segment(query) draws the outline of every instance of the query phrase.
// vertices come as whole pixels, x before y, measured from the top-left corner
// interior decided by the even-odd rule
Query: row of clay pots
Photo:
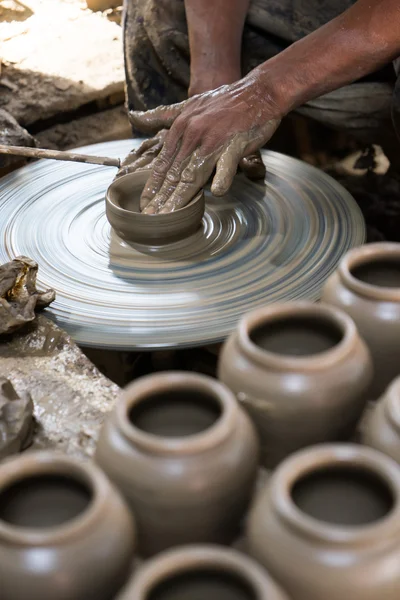
[[[130,570],[134,551],[146,558],[174,547],[195,544],[230,544],[238,534],[252,499],[259,462],[269,467],[278,466],[250,512],[247,528],[250,551],[293,600],[360,598],[367,600],[397,600],[400,596],[400,468],[388,455],[398,460],[399,384],[394,383],[367,418],[362,441],[372,447],[337,445],[307,446],[351,437],[369,399],[380,393],[400,371],[395,360],[399,315],[394,285],[398,245],[384,245],[359,249],[348,255],[326,286],[323,299],[331,304],[292,303],[281,306],[270,306],[245,316],[222,350],[219,366],[221,383],[204,376],[185,373],[164,373],[141,379],[127,388],[104,423],[95,455],[99,468],[41,454],[28,454],[0,466],[0,597],[5,600],[23,600],[27,597],[110,600],[122,586]],[[171,600],[164,582],[180,578],[174,591],[182,589],[181,597],[197,600],[187,581],[210,580],[204,548],[179,551],[189,559],[176,571],[178,552],[154,558],[130,583],[123,596],[146,600]],[[216,599],[235,598],[229,591],[235,587],[237,600],[258,598],[251,576],[236,568],[223,549],[212,550],[223,554],[214,561],[219,571]],[[271,597],[286,597],[271,583]],[[239,582],[232,583],[233,570],[239,574]],[[212,587],[205,588],[212,599]],[[387,352],[385,334],[391,350]]]
[[[251,417],[258,432],[261,445],[261,463],[271,469],[293,452],[308,445],[351,438],[368,401],[377,399],[395,377],[400,376],[400,362],[396,359],[400,352],[400,244],[382,243],[354,249],[344,257],[335,273],[329,278],[323,290],[321,304],[291,303],[267,306],[246,315],[222,348],[217,375],[234,393]]]
[[[230,550],[208,546],[184,547],[162,553],[145,564],[133,577],[118,600],[255,600],[341,600],[345,599],[380,600],[398,600],[400,595],[400,469],[396,463],[379,452],[362,446],[341,444],[326,444],[301,451],[286,459],[276,470],[258,496],[250,512],[247,529],[248,552],[267,570],[262,572],[253,561]]]
[[[282,462],[256,497],[247,521],[247,549],[252,559],[224,547],[198,544],[160,553],[135,572],[129,582],[137,540],[133,517],[116,489],[93,463],[83,464],[69,458],[47,453],[29,453],[4,462],[0,467],[0,576],[2,600],[25,600],[29,598],[72,600],[95,598],[99,600],[199,600],[204,597],[213,600],[339,600],[355,598],[366,600],[398,600],[400,592],[400,468],[396,462],[375,449],[353,444],[323,444],[297,452]],[[159,503],[158,533],[162,534],[165,525],[162,498]],[[181,506],[187,528],[196,530],[194,513],[188,521],[185,506]],[[195,471],[187,485],[196,489]],[[162,488],[154,486],[153,493],[162,496]],[[231,510],[227,497],[226,510]]]

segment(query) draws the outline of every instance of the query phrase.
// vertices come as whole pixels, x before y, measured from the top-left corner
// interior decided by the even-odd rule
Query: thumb
[[[129,111],[128,115],[131,125],[137,130],[147,134],[157,133],[160,130],[164,128],[170,128],[175,120],[181,113],[186,104],[187,100],[183,102],[167,106],[162,106],[146,111]]]

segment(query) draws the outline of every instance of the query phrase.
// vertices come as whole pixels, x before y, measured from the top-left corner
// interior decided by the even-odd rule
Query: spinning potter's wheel
[[[363,243],[365,230],[362,215],[354,200],[339,184],[319,170],[291,158],[264,150],[263,157],[267,167],[266,184],[253,183],[241,176],[237,177],[228,198],[216,199],[208,194],[206,212],[201,229],[189,238],[164,247],[131,247],[112,232],[105,215],[105,191],[115,175],[115,169],[75,163],[39,161],[3,178],[0,183],[0,264],[25,254],[39,263],[38,287],[55,289],[58,297],[46,314],[82,345],[122,349],[181,347],[219,342],[232,331],[240,317],[248,311],[271,302],[318,298],[323,283],[349,248]],[[88,154],[124,157],[140,141],[125,140],[90,146],[79,150]]]

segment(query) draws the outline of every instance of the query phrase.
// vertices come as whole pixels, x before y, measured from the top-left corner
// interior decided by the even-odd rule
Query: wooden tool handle
[[[68,152],[34,148],[27,147],[0,145],[0,154],[6,154],[16,156],[20,156],[38,159],[51,159],[56,160],[78,162],[105,166],[120,167],[121,163],[120,159],[116,158],[101,157],[86,155],[76,154]]]

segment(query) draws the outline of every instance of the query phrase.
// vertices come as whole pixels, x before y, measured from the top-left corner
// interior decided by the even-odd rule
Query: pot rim
[[[109,495],[110,485],[106,477],[99,468],[92,464],[84,463],[56,452],[42,451],[33,451],[20,456],[7,459],[0,465],[1,491],[23,480],[38,476],[47,475],[62,476],[80,483],[90,490],[91,497],[87,507],[77,516],[59,525],[49,528],[43,528],[27,527],[9,524],[0,519],[0,539],[5,539],[15,545],[32,545],[36,546],[59,545],[80,537],[98,523],[102,517],[103,509]]]
[[[200,453],[222,443],[230,434],[237,420],[240,408],[234,395],[223,383],[203,375],[180,371],[158,373],[143,377],[128,386],[116,403],[115,412],[117,423],[125,438],[134,445],[151,453],[158,454],[176,454],[183,453],[187,454]],[[174,390],[187,390],[191,388],[195,391],[204,393],[214,398],[221,409],[221,413],[209,428],[196,434],[180,437],[164,437],[142,431],[130,421],[129,414],[133,407],[156,393]]]
[[[194,206],[203,201],[205,202],[204,189],[200,189],[198,193],[191,199],[189,203],[182,207],[171,213],[164,213],[153,215],[148,215],[140,212],[136,212],[122,208],[119,203],[115,201],[115,199],[111,197],[112,186],[126,178],[132,178],[132,176],[142,176],[145,185],[150,175],[150,170],[143,169],[139,169],[132,173],[128,173],[117,178],[109,185],[106,191],[106,203],[112,211],[114,211],[118,216],[126,218],[133,218],[138,215],[141,215],[141,219],[153,218],[153,225],[154,223],[154,217],[159,224],[163,222],[168,223],[171,219],[171,214],[177,215],[177,218],[184,217],[186,212],[193,210]]]
[[[348,289],[359,295],[371,300],[391,302],[400,302],[400,287],[398,288],[379,286],[363,282],[352,275],[351,271],[357,266],[375,262],[380,259],[390,259],[394,257],[400,259],[400,243],[388,242],[379,242],[352,249],[344,256],[339,264],[337,273]]]
[[[397,377],[389,386],[382,400],[385,413],[386,417],[394,428],[400,433],[400,377]]]
[[[310,447],[297,453],[282,463],[273,476],[275,481],[271,485],[271,490],[273,506],[279,516],[291,527],[304,536],[325,542],[353,545],[367,543],[375,539],[378,533],[380,541],[390,540],[395,532],[400,530],[400,471],[396,462],[392,459],[374,449],[354,444],[337,444],[323,444]],[[389,488],[394,500],[392,509],[382,518],[370,524],[353,526],[343,526],[326,523],[306,514],[297,507],[291,496],[293,485],[302,477],[310,473],[314,470],[333,466],[342,466],[346,468],[359,468],[380,478]]]
[[[274,304],[258,309],[244,316],[238,327],[238,341],[241,347],[248,357],[264,367],[269,367],[279,370],[295,370],[314,371],[327,368],[348,357],[354,348],[355,342],[360,339],[355,324],[349,316],[339,309],[324,303],[298,302],[288,302],[281,304]],[[340,329],[342,336],[341,340],[331,348],[319,353],[300,356],[290,356],[261,349],[251,339],[250,335],[252,330],[266,323],[292,317],[302,317],[312,319],[326,320]]]
[[[253,592],[258,600],[263,600],[267,597],[271,600],[284,600],[286,596],[277,583],[271,579],[268,573],[252,559],[234,549],[203,544],[197,545],[187,545],[165,551],[147,562],[137,573],[132,581],[131,587],[128,584],[129,597],[134,597],[138,600],[146,600],[150,592],[167,577],[179,576],[189,570],[202,569],[209,569],[239,577]],[[125,598],[124,593],[121,598]]]

